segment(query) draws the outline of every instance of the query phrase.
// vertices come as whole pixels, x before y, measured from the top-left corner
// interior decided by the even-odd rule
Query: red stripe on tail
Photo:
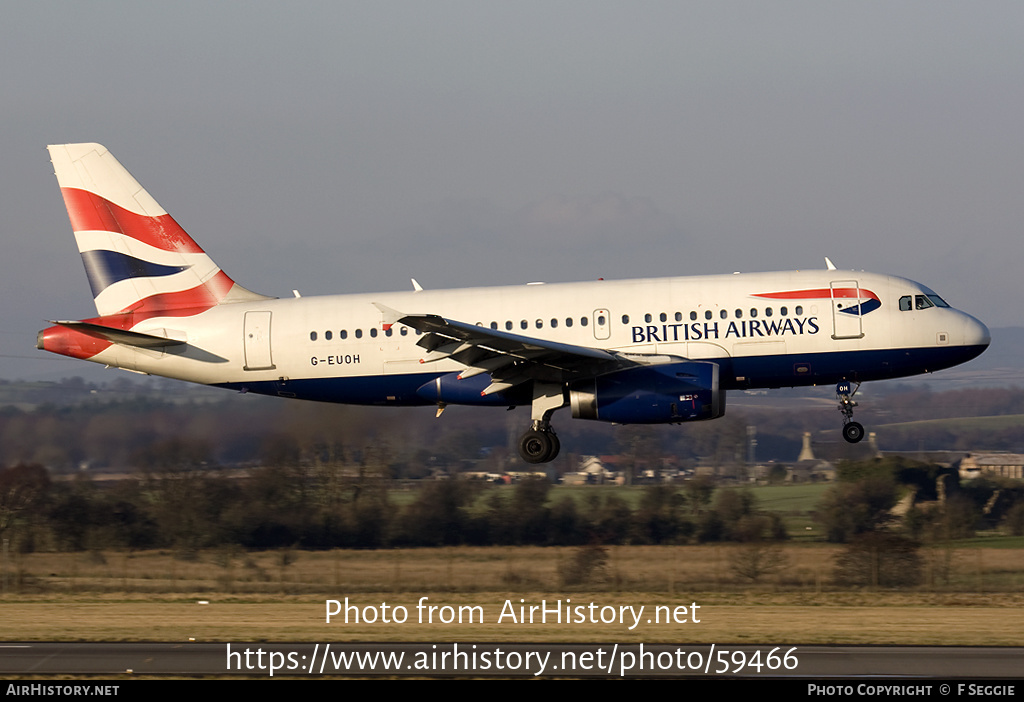
[[[73,231],[107,231],[120,233],[162,250],[189,253],[205,253],[196,243],[174,220],[169,214],[153,217],[136,214],[117,205],[94,193],[76,188],[61,188]]]

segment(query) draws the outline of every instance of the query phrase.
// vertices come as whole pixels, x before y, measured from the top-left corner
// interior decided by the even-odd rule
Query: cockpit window
[[[933,293],[926,293],[928,294],[906,295],[899,298],[899,307],[900,311],[923,310],[934,307],[949,308],[950,306],[939,296]]]

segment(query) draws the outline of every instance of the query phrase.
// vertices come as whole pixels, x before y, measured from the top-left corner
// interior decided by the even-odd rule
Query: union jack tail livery
[[[903,278],[860,271],[840,271],[826,259],[828,269],[426,291],[414,281],[410,291],[275,299],[256,294],[234,283],[105,149],[96,143],[48,147],[100,316],[82,321],[57,321],[37,335],[37,348],[122,369],[261,394],[338,403],[393,406],[434,405],[439,415],[448,404],[528,408],[530,423],[519,441],[519,456],[528,464],[553,461],[561,448],[551,422],[554,412],[569,407],[574,418],[619,423],[673,424],[718,418],[726,411],[726,391],[836,383],[844,439],[854,444],[864,436],[864,427],[853,420],[855,390],[861,382],[927,373],[963,363],[983,352],[991,340],[983,323],[954,308],[930,288]]]
[[[91,358],[114,342],[147,349],[179,344],[184,340],[169,338],[165,329],[146,334],[129,331],[154,318],[195,316],[221,303],[269,299],[235,284],[132,176],[102,145],[89,143],[48,146],[49,153],[100,317],[78,322],[63,321],[39,334],[37,347],[80,358]]]
[[[54,169],[83,261],[99,315],[106,316],[129,312],[144,306],[153,312],[218,304],[225,301],[262,298],[236,285],[106,149],[97,143],[48,146]]]

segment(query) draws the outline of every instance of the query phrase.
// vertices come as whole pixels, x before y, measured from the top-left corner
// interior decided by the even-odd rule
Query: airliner
[[[555,411],[568,406],[574,418],[620,423],[673,424],[722,417],[728,390],[836,384],[845,440],[854,444],[864,436],[864,427],[853,420],[855,390],[865,381],[910,376],[956,366],[981,354],[990,343],[990,332],[979,320],[950,306],[932,289],[901,277],[838,269],[826,258],[825,269],[439,290],[425,289],[414,279],[406,292],[276,298],[249,291],[230,278],[101,144],[68,144],[48,148],[99,315],[85,320],[57,320],[37,335],[38,349],[127,370],[258,394],[327,402],[387,406],[436,406],[438,417],[447,405],[531,407],[531,422],[519,441],[520,458],[533,465],[553,461],[561,446],[550,422]]]

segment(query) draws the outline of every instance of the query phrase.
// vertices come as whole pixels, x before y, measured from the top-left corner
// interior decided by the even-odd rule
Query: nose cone
[[[977,319],[972,316],[961,313],[963,317],[963,346],[966,356],[961,362],[975,358],[985,351],[991,343],[991,334],[987,326]]]
[[[974,346],[980,346],[986,348],[991,344],[991,334],[987,326],[975,318],[969,315],[965,315],[964,341],[965,345]]]

